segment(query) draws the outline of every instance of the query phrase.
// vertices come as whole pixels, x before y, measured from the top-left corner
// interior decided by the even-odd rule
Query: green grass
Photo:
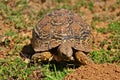
[[[22,59],[18,58],[16,58],[12,60],[13,59],[10,59],[0,60],[0,80],[12,79],[25,80],[30,80],[29,75],[30,77],[30,74],[37,69],[38,69],[43,72],[44,76],[45,76],[45,80],[60,80],[64,78],[66,74],[70,73],[72,70],[73,69],[65,69],[65,68],[63,69],[62,67],[58,67],[59,66],[61,65],[58,65],[56,69],[56,66],[55,64],[48,64],[50,63],[46,64],[42,64],[41,66],[36,66],[32,64],[25,63]],[[58,68],[61,68],[61,70],[57,69]]]
[[[100,43],[100,45],[101,49],[98,51],[94,51],[91,53],[90,54],[90,55],[96,63],[102,63],[107,62],[111,63],[116,62],[114,63],[120,64],[120,60],[119,62],[120,56],[120,48],[119,50],[120,46],[120,22],[119,21],[115,21],[111,23],[108,25],[108,28],[101,28],[97,29],[97,31],[104,34],[108,33],[112,33],[111,34],[108,39],[112,41],[110,42],[107,41],[109,40],[105,40]],[[103,49],[103,46],[107,45],[108,45],[107,50]]]
[[[110,25],[109,23],[108,30],[110,33],[112,31],[113,35],[114,34],[120,35],[120,22],[118,21],[114,21],[116,22],[112,22]]]
[[[29,80],[29,78],[28,78],[32,71],[36,69],[36,68],[32,66],[29,68],[26,63],[21,60],[20,58],[17,58],[13,60],[5,59],[7,60],[0,60],[0,80],[4,80],[12,78],[16,78],[20,80]]]
[[[100,63],[111,62],[108,51],[100,49],[102,50],[98,51],[94,51],[90,54],[93,56],[91,56],[93,59],[95,63]]]
[[[66,75],[72,71],[72,69],[69,68],[66,68],[65,67],[63,68],[63,67],[61,67],[61,65],[63,65],[62,63],[61,65],[55,65],[55,64],[47,64],[47,65],[44,65],[43,69],[44,68],[43,70],[45,71],[43,72],[46,77],[45,80],[62,80]],[[60,66],[60,67],[59,67]]]
[[[77,8],[83,7],[83,6],[87,8],[92,12],[94,9],[94,2],[90,1],[81,0],[79,1],[78,1],[74,7]]]

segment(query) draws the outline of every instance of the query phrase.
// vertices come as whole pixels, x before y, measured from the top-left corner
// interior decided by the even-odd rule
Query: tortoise
[[[88,57],[86,53],[88,53],[92,50],[92,46],[93,38],[91,31],[91,27],[82,19],[82,17],[75,13],[66,9],[58,9],[45,15],[39,20],[37,24],[34,28],[32,32],[32,36],[31,43],[33,48],[36,53],[32,56],[32,60],[33,59],[39,58],[40,62],[42,60],[50,60],[48,61],[54,60],[58,61],[63,60],[76,60],[80,62],[81,63],[86,64],[90,64],[94,62]],[[53,49],[53,50],[56,49],[55,55],[49,51]]]

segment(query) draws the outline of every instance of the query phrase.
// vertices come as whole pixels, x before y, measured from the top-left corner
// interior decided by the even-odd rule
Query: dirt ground
[[[114,64],[93,64],[95,65],[90,65],[82,66],[74,71],[70,74],[67,75],[64,80],[120,80],[119,76],[120,78],[120,67]]]

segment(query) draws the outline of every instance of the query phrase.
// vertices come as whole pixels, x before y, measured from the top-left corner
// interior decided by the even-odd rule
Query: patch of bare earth
[[[42,72],[40,70],[37,70],[33,71],[33,73],[28,77],[32,80],[42,80],[43,76]]]
[[[115,64],[93,64],[95,65],[90,65],[82,66],[74,71],[70,74],[67,75],[64,80],[120,80],[119,76],[120,78],[120,66],[118,66]]]
[[[94,7],[93,11],[90,11],[90,9],[83,6],[79,8],[79,11],[82,11],[84,14],[82,17],[86,20],[89,25],[91,25],[93,21],[94,25],[94,28],[92,32],[95,39],[94,40],[94,44],[97,50],[99,50],[101,42],[105,40],[108,42],[106,43],[110,43],[111,42],[110,39],[107,38],[109,38],[111,34],[110,32],[102,33],[97,32],[97,29],[104,28],[106,28],[104,29],[108,28],[109,23],[113,22],[118,20],[118,21],[120,20],[120,16],[119,15],[120,11],[119,8],[120,10],[120,5],[118,5],[116,4],[118,3],[117,1],[119,0],[89,0],[92,1],[94,4],[93,8]],[[105,44],[106,45],[102,47],[106,50],[108,46],[108,44]],[[116,7],[115,7],[116,5],[118,6]]]

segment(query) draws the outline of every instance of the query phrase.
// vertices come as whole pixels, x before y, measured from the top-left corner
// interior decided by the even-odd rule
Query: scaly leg
[[[87,55],[86,56],[84,52],[80,51],[79,51],[75,53],[75,56],[77,60],[81,63],[85,65],[91,64],[95,64],[94,63]]]
[[[42,52],[40,53],[36,53],[32,56],[31,60],[32,59],[34,63],[36,63],[42,61],[47,61],[45,60],[51,61],[53,56],[50,52]]]

